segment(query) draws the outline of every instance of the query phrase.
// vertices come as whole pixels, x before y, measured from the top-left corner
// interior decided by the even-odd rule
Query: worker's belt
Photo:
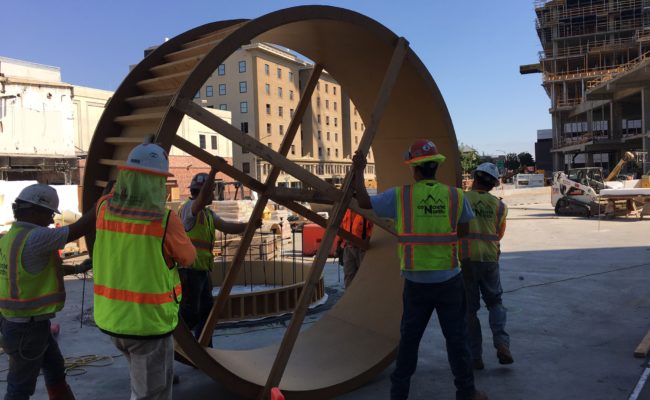
[[[45,314],[43,315],[27,317],[2,317],[7,321],[17,323],[21,323],[36,322],[43,321],[51,319],[55,317],[55,314]]]

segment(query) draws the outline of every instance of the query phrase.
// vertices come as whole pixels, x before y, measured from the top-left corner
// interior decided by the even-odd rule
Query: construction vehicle
[[[629,207],[626,201],[622,200],[612,204],[612,200],[601,199],[600,191],[604,189],[615,189],[620,186],[611,183],[618,175],[626,162],[634,159],[634,153],[626,152],[623,157],[603,181],[603,170],[599,167],[591,167],[570,169],[567,173],[561,172],[556,172],[553,177],[553,182],[551,196],[551,201],[557,215],[569,215],[590,217],[604,213],[611,215],[627,211]]]
[[[598,194],[605,186],[602,180],[602,168],[598,167],[589,167],[587,168],[578,168],[569,170],[568,173],[560,172],[555,172],[551,193],[551,201],[557,215],[573,215],[590,217],[590,216],[599,214],[601,209]]]

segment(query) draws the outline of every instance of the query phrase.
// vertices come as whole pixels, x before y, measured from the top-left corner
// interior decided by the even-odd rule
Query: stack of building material
[[[250,200],[226,200],[222,201],[216,201],[209,207],[214,210],[219,217],[227,221],[236,222],[247,222],[251,216],[255,203]]]
[[[267,234],[256,234],[253,238],[247,255],[245,260],[271,260],[275,257],[280,259],[280,237]],[[225,235],[221,232],[217,232],[217,236],[215,242],[213,252],[215,256],[223,257],[227,260],[231,260],[240,246],[241,240],[241,235]]]

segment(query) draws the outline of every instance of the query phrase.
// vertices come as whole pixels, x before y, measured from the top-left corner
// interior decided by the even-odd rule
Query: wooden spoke
[[[257,201],[253,210],[247,227],[244,233],[238,249],[220,289],[219,293],[201,333],[199,341],[203,346],[207,346],[218,321],[218,317],[224,309],[232,288],[238,275],[257,227],[256,222],[261,219],[269,199],[269,195],[265,192]],[[323,68],[321,65],[317,65],[313,70],[304,92],[297,107],[295,115],[290,124],[287,132],[280,147],[279,154],[272,151],[247,135],[235,134],[241,138],[246,138],[265,149],[276,158],[282,159],[285,167],[300,168],[284,156],[288,153],[297,132],[303,115],[306,110]],[[275,186],[275,182],[281,170],[274,163],[264,185],[267,189]],[[221,125],[226,122],[218,118],[214,119],[210,118],[210,124]],[[238,131],[227,124],[229,132]],[[189,107],[189,111],[198,112],[194,107]],[[319,182],[319,178],[313,177]]]
[[[327,228],[327,222],[328,220],[315,212],[305,207],[298,203],[280,200],[271,199],[300,215],[317,224],[322,227]],[[368,243],[346,230],[339,228],[337,234],[340,237],[360,248],[366,250],[368,249]]]
[[[245,134],[222,119],[206,110],[199,105],[190,100],[178,98],[174,105],[176,109],[190,116],[235,143],[245,148],[254,154],[262,158],[278,168],[277,175],[280,171],[284,171],[300,180],[304,183],[319,190],[332,195],[340,191],[336,189],[330,184],[323,181],[317,176],[289,160],[285,155],[274,151],[250,136]],[[290,136],[286,133],[285,139]],[[290,149],[291,142],[287,145]]]
[[[304,189],[299,189],[283,187],[275,187],[268,189],[267,193],[272,199],[288,201],[295,201],[322,204],[333,204],[338,198],[331,197],[323,193],[316,190]]]
[[[193,144],[180,136],[175,136],[173,139],[173,145],[178,148],[193,156],[211,166],[217,167],[220,171],[243,184],[247,187],[259,193],[263,193],[266,190],[264,184],[244,173],[232,166],[225,160],[221,157],[215,156]]]
[[[328,222],[328,226],[310,271],[289,326],[286,331],[263,391],[259,395],[258,399],[266,398],[271,389],[279,384],[287,364],[305,316],[315,285],[323,270],[330,249],[349,203],[352,197],[352,192],[351,188],[355,172],[352,168],[346,175],[342,191],[343,195],[335,205],[333,213]],[[360,142],[359,149],[363,154],[367,154],[379,125],[408,48],[408,42],[403,38],[399,38],[397,42],[389,65],[385,75],[375,103],[369,124],[364,133]]]

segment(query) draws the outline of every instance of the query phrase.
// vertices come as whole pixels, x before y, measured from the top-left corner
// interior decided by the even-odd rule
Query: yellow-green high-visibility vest
[[[181,288],[179,275],[176,268],[168,266],[163,255],[163,244],[170,210],[166,210],[161,219],[149,220],[123,217],[110,212],[106,199],[111,199],[111,195],[100,200],[96,225],[96,239],[93,252],[94,290],[94,316],[97,326],[106,332],[118,335],[139,336],[157,336],[167,334],[174,330],[178,322],[178,312],[181,299]]]
[[[214,263],[214,257],[212,252],[215,238],[215,225],[213,215],[209,209],[203,208],[196,217],[195,223],[191,230],[186,232],[191,241],[196,249],[197,255],[196,259],[191,269],[199,270],[211,271]],[[186,202],[181,209],[184,209]]]
[[[489,193],[482,191],[470,191],[465,194],[472,207],[475,217],[469,223],[470,229],[469,234],[461,239],[461,260],[467,259],[471,261],[482,262],[494,262],[498,261],[499,249],[499,244],[501,233],[501,227],[505,221],[507,213],[507,209],[504,203],[499,199]]]
[[[396,188],[397,204],[396,228],[398,235],[398,252],[400,260],[401,270],[416,271],[446,270],[458,267],[458,249],[457,225],[461,215],[463,204],[463,191],[431,180],[423,180],[415,184]]]
[[[0,239],[0,312],[5,318],[18,317],[29,317],[55,313],[62,309],[66,298],[63,281],[63,272],[58,254],[53,252],[46,267],[38,273],[31,273],[25,270],[22,261],[22,253],[28,238],[33,228],[20,227],[14,224],[6,235]]]

